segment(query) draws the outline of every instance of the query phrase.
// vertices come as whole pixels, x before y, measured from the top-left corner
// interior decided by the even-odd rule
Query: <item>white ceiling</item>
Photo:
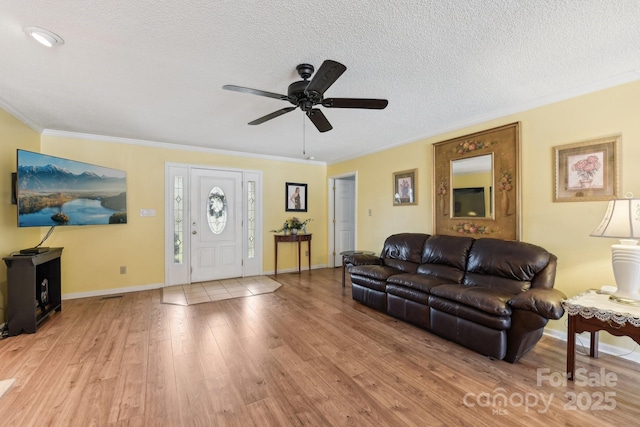
[[[312,155],[318,161],[332,163],[574,96],[640,78],[640,0],[325,0],[317,3],[286,0],[50,0],[46,1],[0,0],[0,105],[38,131],[52,130],[304,159]],[[334,129],[321,135],[299,109],[255,127],[246,123],[289,105],[286,101],[222,90],[223,85],[232,84],[285,94],[290,83],[300,79],[294,67],[300,63],[310,63],[318,69],[325,58],[346,64],[348,70],[325,92],[326,97],[387,98],[390,105],[384,110],[322,109]],[[65,44],[51,49],[39,45],[23,32],[29,26],[43,27],[63,37]]]

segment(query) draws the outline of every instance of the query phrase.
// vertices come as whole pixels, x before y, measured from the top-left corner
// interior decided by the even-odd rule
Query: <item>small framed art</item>
[[[297,183],[291,183],[287,182],[285,186],[285,201],[286,211],[297,212],[307,212],[307,184]]]
[[[417,169],[413,169],[393,173],[393,206],[410,205],[417,205]]]
[[[581,201],[599,201],[619,198],[619,165],[618,160],[620,148],[621,135],[608,137],[559,146],[553,148],[554,166],[554,189],[553,202]]]

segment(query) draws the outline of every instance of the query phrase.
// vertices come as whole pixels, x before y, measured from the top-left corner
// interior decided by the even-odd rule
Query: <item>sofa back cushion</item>
[[[523,242],[510,241],[488,238],[474,240],[470,250],[466,273],[463,284],[471,286],[482,286],[517,294],[530,288],[535,276],[549,264],[551,254],[541,247]]]
[[[430,237],[425,243],[422,253],[421,264],[416,271],[422,274],[426,274],[445,279],[453,283],[462,283],[463,278],[470,249],[474,240],[473,238],[460,236],[435,235]]]
[[[417,267],[420,263],[423,248],[425,241],[431,236],[421,233],[400,233],[389,236],[385,241],[380,257],[384,265],[392,267],[402,271],[415,273]]]
[[[424,244],[426,240],[430,237],[428,234],[416,233],[402,233],[389,236],[385,241],[383,249],[381,253],[381,258],[386,258],[404,261],[409,261],[418,264],[421,262],[421,257]]]

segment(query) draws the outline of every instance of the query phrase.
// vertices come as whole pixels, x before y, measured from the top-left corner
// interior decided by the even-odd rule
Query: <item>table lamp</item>
[[[615,238],[619,239],[620,243],[612,245],[612,263],[617,289],[610,298],[613,301],[627,304],[640,305],[640,247],[637,243],[640,236],[640,199],[635,199],[631,196],[625,199],[618,199],[610,201],[602,221],[590,236]]]

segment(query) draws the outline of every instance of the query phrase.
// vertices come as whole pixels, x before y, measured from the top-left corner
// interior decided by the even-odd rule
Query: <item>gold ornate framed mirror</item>
[[[461,235],[468,235],[472,237],[491,237],[512,240],[520,240],[520,122],[507,125],[433,144],[433,180],[434,184],[433,217],[434,234]]]

